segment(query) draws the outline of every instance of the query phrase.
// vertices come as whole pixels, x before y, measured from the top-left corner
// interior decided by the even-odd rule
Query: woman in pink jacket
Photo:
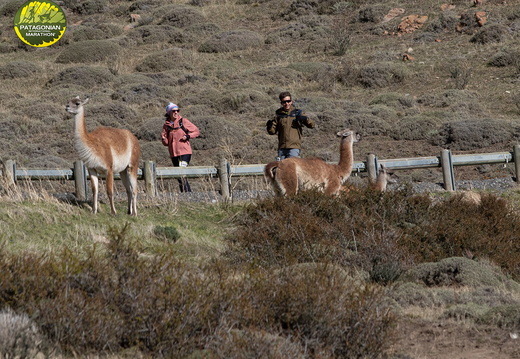
[[[198,128],[186,118],[182,118],[179,107],[173,103],[169,103],[166,108],[166,120],[163,126],[161,137],[163,145],[168,146],[169,153],[174,167],[186,167],[190,163],[192,152],[190,139],[198,137],[200,133]],[[186,177],[179,180],[180,192],[192,192]]]

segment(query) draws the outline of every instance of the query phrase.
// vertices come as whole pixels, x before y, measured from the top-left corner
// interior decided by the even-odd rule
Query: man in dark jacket
[[[267,121],[266,127],[269,134],[272,135],[278,134],[278,156],[279,160],[292,157],[299,157],[300,153],[302,137],[302,130],[303,126],[310,128],[314,128],[315,126],[314,122],[306,116],[303,110],[295,108],[292,102],[292,98],[290,92],[282,92],[279,96],[282,107],[277,110],[274,119]]]

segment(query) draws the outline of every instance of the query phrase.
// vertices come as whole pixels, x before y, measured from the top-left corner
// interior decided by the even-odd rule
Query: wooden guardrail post
[[[155,197],[157,193],[156,192],[156,166],[155,162],[149,160],[144,162],[143,175],[143,176],[145,183],[145,190],[147,194],[153,197]]]
[[[84,167],[83,161],[79,160],[74,162],[74,166],[73,171],[75,184],[76,196],[77,200],[85,201],[87,198],[87,173],[85,165]]]
[[[513,158],[515,170],[515,180],[518,184],[520,181],[520,144],[519,146],[518,144],[513,147]]]
[[[5,165],[5,182],[7,186],[14,186],[16,183],[16,162],[13,160],[6,160]]]
[[[231,199],[230,182],[230,173],[229,173],[227,160],[225,158],[221,158],[219,161],[219,165],[217,170],[219,179],[220,180],[221,194],[223,198],[225,201],[229,201]]]
[[[453,166],[451,151],[444,148],[441,153],[441,161],[440,159],[442,170],[445,190],[450,191],[455,191],[455,184]]]
[[[368,154],[367,157],[366,168],[368,175],[370,181],[375,182],[377,175],[378,169],[376,164],[377,160],[375,154]]]

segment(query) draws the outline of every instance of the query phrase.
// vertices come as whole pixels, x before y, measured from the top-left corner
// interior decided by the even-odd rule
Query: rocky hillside
[[[279,106],[278,93],[287,89],[292,93],[297,105],[315,118],[317,128],[305,132],[303,155],[334,161],[339,157],[335,132],[349,126],[360,132],[364,139],[355,146],[355,156],[361,161],[369,152],[385,158],[437,155],[442,147],[458,152],[509,151],[520,135],[517,81],[519,76],[520,1],[483,0],[427,1],[207,0],[176,1],[158,0],[65,0],[56,2],[66,11],[68,28],[60,42],[45,48],[32,48],[22,43],[12,29],[13,17],[21,2],[1,0],[0,5],[0,80],[0,160],[13,159],[22,167],[70,167],[77,157],[73,147],[73,123],[63,108],[69,98],[78,95],[91,97],[86,109],[87,127],[106,126],[128,128],[138,136],[143,150],[143,159],[155,160],[160,165],[170,165],[167,150],[159,141],[165,105],[170,101],[179,104],[183,114],[200,128],[202,136],[192,141],[195,150],[192,165],[213,165],[221,155],[237,163],[266,163],[275,157],[276,139],[265,132],[265,123]]]

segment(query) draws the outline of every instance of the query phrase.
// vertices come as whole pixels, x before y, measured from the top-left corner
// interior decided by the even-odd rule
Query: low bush
[[[163,42],[183,43],[187,41],[185,33],[180,29],[170,25],[155,25],[151,24],[147,25],[139,26],[131,30],[127,35],[130,38],[135,40],[139,44],[151,44]]]
[[[264,40],[262,36],[255,32],[247,30],[234,30],[216,34],[200,45],[199,50],[200,52],[213,53],[229,52],[248,49],[250,48],[262,46]]]
[[[41,71],[39,65],[30,62],[24,61],[12,61],[14,62],[9,62],[4,65],[0,66],[0,79],[11,79],[29,77],[40,71]]]
[[[89,106],[88,113],[89,118],[95,119],[100,125],[104,126],[120,128],[131,128],[131,125],[137,120],[138,116],[136,112],[128,106],[126,104],[113,102],[112,102],[98,106]]]
[[[78,42],[90,40],[104,40],[112,38],[116,36],[121,35],[122,30],[119,26],[105,23],[97,24],[92,24],[80,25],[73,29],[72,33],[72,37],[74,42]]]
[[[437,135],[439,126],[438,124],[438,120],[429,116],[422,116],[408,116],[398,121],[396,121],[390,133],[391,137],[397,140],[430,140]]]
[[[460,18],[460,14],[453,11],[443,11],[437,16],[430,20],[426,23],[424,28],[424,32],[430,32],[436,34],[441,33],[445,31],[455,31],[459,22]]]
[[[520,65],[520,52],[516,51],[512,51],[508,49],[506,49],[496,53],[493,57],[488,63],[491,66],[497,67],[516,66]]]
[[[103,13],[106,9],[107,5],[107,0],[64,0],[63,2],[65,6],[74,12],[78,14],[86,15],[90,15],[99,13]]]
[[[12,310],[7,308],[0,311],[0,353],[2,357],[11,358],[35,358],[39,354],[43,354],[42,351],[45,351],[45,339],[40,332],[36,324],[25,314],[18,314]]]
[[[245,126],[233,122],[221,117],[194,116],[196,117],[187,117],[199,128],[201,135],[191,143],[194,149],[199,150],[218,149],[226,143],[230,141],[235,142],[238,137],[240,139],[249,137],[250,130]]]
[[[517,218],[517,214],[511,210],[507,202],[503,199],[491,194],[482,194],[481,199],[481,204],[468,203],[462,196],[454,196],[449,199],[427,209],[424,215],[424,222],[406,234],[405,246],[414,252],[422,261],[433,262],[449,257],[462,256],[467,252],[476,253],[482,258],[487,258],[515,278],[520,278],[520,261],[519,250],[520,242],[516,240],[518,236],[520,223]]]
[[[207,21],[205,17],[202,12],[195,8],[186,6],[178,5],[167,5],[169,6],[162,7],[155,11],[156,17],[160,18],[159,25],[170,25],[179,28],[184,28],[191,25],[199,23],[204,23]]]
[[[203,266],[181,262],[171,252],[152,257],[141,256],[137,241],[129,237],[128,225],[120,229],[113,228],[108,231],[109,243],[101,253],[94,250],[80,256],[67,249],[52,257],[24,254],[17,256],[3,252],[0,258],[0,309],[10,305],[15,311],[24,312],[52,343],[58,343],[65,353],[119,353],[130,347],[152,356],[183,357],[205,353],[211,357],[221,352],[239,358],[246,352],[273,350],[274,339],[279,346],[275,349],[296,358],[309,350],[323,358],[358,357],[379,357],[392,341],[395,318],[384,302],[385,289],[372,285],[359,285],[340,268],[322,264],[307,264],[268,272],[254,267],[238,272],[218,261]],[[155,228],[155,232],[164,234],[172,231]],[[259,348],[267,340],[272,343],[266,348]]]
[[[361,8],[358,13],[357,20],[360,22],[366,22],[377,23],[381,22],[384,16],[388,13],[389,7],[385,4],[378,4],[376,5],[371,5]]]
[[[407,278],[416,280],[428,286],[457,286],[480,287],[488,287],[507,290],[516,290],[520,289],[520,285],[511,280],[497,267],[483,262],[479,262],[463,257],[452,257],[445,258],[437,262],[422,263],[410,270],[406,275]]]
[[[415,99],[411,96],[407,94],[403,94],[395,92],[387,92],[380,94],[376,95],[369,103],[371,105],[384,105],[395,108],[410,108],[415,106]]]
[[[189,59],[187,59],[182,49],[178,48],[173,48],[150,54],[140,63],[136,66],[136,70],[140,72],[150,72],[154,73],[172,70],[184,71],[193,69]]]
[[[499,120],[487,119],[480,119],[476,120],[468,120],[454,121],[447,123],[441,127],[437,136],[432,139],[433,143],[453,150],[471,150],[488,147],[496,143],[508,142],[512,139],[513,127],[511,123]]]
[[[479,44],[499,43],[505,40],[508,35],[509,35],[509,31],[508,27],[502,24],[492,24],[482,27],[469,41]]]
[[[168,86],[160,86],[148,83],[144,83],[142,84],[135,84],[123,86],[115,91],[110,97],[114,100],[123,101],[131,104],[135,104],[139,105],[143,104],[154,105],[162,107],[171,101],[171,99],[175,97],[175,93],[174,89]]]
[[[136,137],[140,140],[147,141],[161,141],[161,136],[162,126],[164,122],[164,117],[155,117],[144,122],[139,128],[135,129],[135,133]]]
[[[370,64],[359,69],[357,76],[357,82],[361,85],[368,88],[382,88],[397,84],[402,84],[410,75],[406,67],[400,64],[389,62],[376,63]]]
[[[516,331],[520,330],[520,307],[516,304],[512,305],[507,305],[499,306],[490,309],[476,321],[479,323],[497,326],[512,331]]]
[[[469,203],[460,196],[454,196],[433,205],[431,199],[425,196],[410,193],[408,188],[382,194],[360,189],[334,199],[324,198],[312,191],[302,193],[292,199],[280,198],[263,200],[248,208],[237,224],[237,231],[230,239],[233,246],[227,256],[236,263],[256,262],[260,267],[278,267],[281,263],[330,262],[343,266],[354,265],[384,280],[393,280],[412,263],[436,262],[446,258],[461,257],[469,251],[496,264],[507,274],[519,279],[520,258],[517,238],[519,233],[517,216],[509,207],[506,201],[491,194],[483,195],[481,205]],[[480,264],[481,275],[475,283],[460,275],[476,272],[476,269],[464,270],[458,264],[467,264],[453,259],[446,263],[446,273],[457,273],[454,277],[447,274],[445,280],[470,285],[495,285],[496,278],[502,278],[496,271],[486,272],[486,266]],[[441,280],[444,276],[435,274],[429,276]]]
[[[20,2],[16,0],[8,0],[4,2],[3,3],[1,8],[0,6],[0,15],[7,17],[13,17],[21,6]]]
[[[99,66],[80,66],[72,68],[68,68],[58,73],[47,82],[46,87],[53,87],[61,85],[65,85],[69,87],[72,85],[79,85],[83,87],[87,90],[91,89],[95,87],[105,85],[115,79],[115,77],[107,68]],[[68,101],[68,99],[64,99],[64,101]],[[79,95],[78,93],[73,95]]]
[[[63,49],[56,59],[56,62],[65,64],[70,63],[93,63],[112,60],[116,59],[121,51],[121,47],[115,42],[108,40],[87,40],[84,41],[72,43],[65,47]]]
[[[363,110],[354,112],[347,111],[345,123],[345,126],[354,129],[359,132],[362,136],[371,135],[388,135],[391,129],[390,124],[380,117],[375,115],[368,111]]]

